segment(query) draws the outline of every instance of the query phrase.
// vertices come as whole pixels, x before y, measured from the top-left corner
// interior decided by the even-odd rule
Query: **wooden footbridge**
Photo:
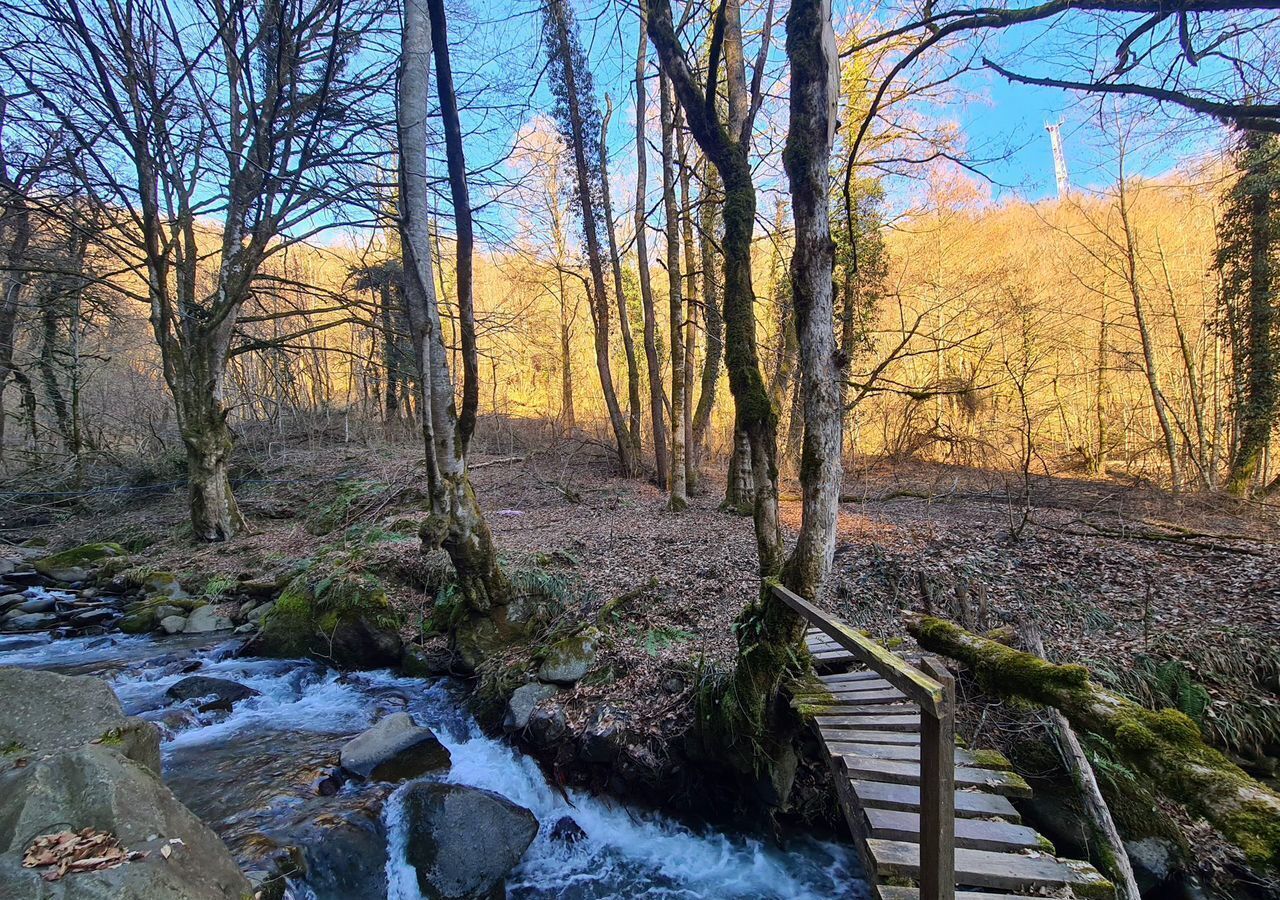
[[[811,624],[805,637],[818,679],[793,685],[792,704],[812,726],[828,759],[842,810],[861,854],[868,877],[881,900],[987,900],[1002,895],[1114,898],[1113,885],[1088,862],[1056,858],[1051,842],[1024,824],[1009,797],[1030,797],[1030,788],[998,753],[957,749],[954,742],[954,686],[952,676],[940,662],[925,656],[914,665],[780,586],[774,593]]]

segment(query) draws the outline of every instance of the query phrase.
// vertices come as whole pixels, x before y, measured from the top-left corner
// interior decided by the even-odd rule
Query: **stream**
[[[286,843],[308,845],[307,881],[289,882],[292,900],[339,896],[358,900],[375,895],[357,886],[375,883],[393,900],[419,899],[414,870],[402,860],[407,827],[399,792],[390,785],[349,782],[322,792],[317,788],[344,742],[389,712],[407,711],[436,734],[452,753],[452,768],[439,779],[492,790],[533,811],[541,824],[539,835],[507,880],[507,896],[514,898],[866,898],[869,894],[852,847],[807,837],[792,839],[785,850],[757,837],[706,828],[692,829],[667,817],[573,790],[563,793],[549,785],[537,764],[506,742],[485,735],[466,710],[461,686],[449,679],[427,680],[398,677],[390,671],[341,673],[310,661],[238,657],[239,642],[222,635],[192,635],[163,639],[112,634],[58,639],[40,634],[0,635],[0,665],[99,675],[111,682],[128,714],[154,721],[161,730],[165,779],[179,799],[222,837],[246,871],[262,864],[263,848]],[[225,711],[199,712],[195,701],[179,703],[165,696],[166,688],[192,673],[233,680],[260,692]],[[573,844],[553,838],[551,826],[569,815],[587,835]],[[337,832],[320,827],[344,822]],[[310,841],[321,845],[313,858]]]

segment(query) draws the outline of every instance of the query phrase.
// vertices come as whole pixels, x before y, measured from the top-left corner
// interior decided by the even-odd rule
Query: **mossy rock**
[[[594,628],[587,628],[575,635],[562,639],[551,645],[546,654],[538,673],[539,681],[563,685],[571,685],[582,679],[589,670],[594,660],[600,641],[600,632]]]
[[[452,633],[452,646],[461,669],[468,673],[475,672],[485,660],[495,655],[506,644],[496,623],[488,617],[474,617],[459,624]]]
[[[83,580],[91,569],[103,560],[128,555],[123,547],[116,543],[104,542],[83,545],[38,559],[33,564],[37,572],[55,580],[68,582]]]
[[[127,634],[143,634],[151,632],[157,626],[157,617],[154,609],[144,606],[130,613],[123,618],[118,626],[121,631]]]
[[[399,633],[400,619],[391,606],[382,585],[376,578],[340,572],[313,583],[307,575],[299,575],[291,581],[262,622],[261,631],[251,645],[252,652],[271,657],[313,656],[345,668],[365,669],[398,666],[403,653]]]
[[[187,592],[183,589],[177,576],[170,572],[158,571],[149,574],[143,581],[141,587],[145,594],[153,598],[162,598],[168,600],[179,600],[189,598]]]

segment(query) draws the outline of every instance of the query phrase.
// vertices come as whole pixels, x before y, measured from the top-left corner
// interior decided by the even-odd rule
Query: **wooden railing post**
[[[921,900],[955,900],[954,779],[954,680],[946,667],[927,657],[922,662],[922,668],[944,687],[943,701],[936,716],[922,710],[921,720],[920,895]]]

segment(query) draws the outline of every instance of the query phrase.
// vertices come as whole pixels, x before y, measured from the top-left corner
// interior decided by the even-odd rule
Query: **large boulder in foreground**
[[[121,704],[110,686],[98,678],[83,676],[66,676],[53,673],[0,667],[0,754],[0,765],[17,758],[32,758],[97,743],[112,748],[158,775],[161,770],[159,733],[154,724],[124,714]]]
[[[384,717],[373,726],[344,745],[340,751],[340,763],[346,771],[361,778],[376,781],[400,781],[418,777],[432,771],[449,768],[450,753],[430,729],[418,725],[408,712],[399,712]]]
[[[400,619],[390,604],[383,588],[375,577],[340,573],[322,579],[313,585],[305,573],[294,578],[261,621],[261,629],[247,648],[248,652],[265,656],[288,658],[309,655],[342,668],[361,669],[392,667],[400,663],[403,647],[399,633]]]
[[[538,821],[530,811],[493,792],[465,786],[428,782],[410,785],[405,794],[406,860],[415,868],[420,891],[427,900],[468,900],[493,896],[507,874],[520,860],[538,832]]]
[[[155,773],[103,745],[91,745],[34,759],[27,766],[0,772],[0,883],[2,896],[38,900],[243,900],[254,895],[251,887],[218,837],[176,799]],[[87,828],[113,835],[125,850],[145,855],[111,869],[66,874],[56,882],[43,880],[49,868],[23,868],[22,857],[37,836]]]

